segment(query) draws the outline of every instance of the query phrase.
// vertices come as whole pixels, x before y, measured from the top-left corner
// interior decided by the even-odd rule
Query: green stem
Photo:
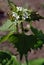
[[[28,65],[28,62],[27,55],[26,53],[25,57],[27,65]]]
[[[18,22],[16,25],[17,31],[16,29],[17,33],[19,33],[18,26]]]
[[[24,33],[23,22],[21,22],[21,27],[23,35]]]

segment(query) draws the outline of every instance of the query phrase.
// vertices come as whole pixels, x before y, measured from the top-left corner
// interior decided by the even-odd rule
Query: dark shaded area
[[[7,62],[11,59],[11,55],[8,53],[7,53],[0,51],[0,62],[2,65],[6,65]],[[5,61],[4,63],[4,59],[6,59]]]
[[[0,11],[0,26],[3,24],[6,19],[7,21],[7,14],[5,14],[5,11],[1,10]]]
[[[4,11],[1,11],[0,9],[0,19],[4,18]]]
[[[43,65],[44,65],[44,63],[42,64]]]

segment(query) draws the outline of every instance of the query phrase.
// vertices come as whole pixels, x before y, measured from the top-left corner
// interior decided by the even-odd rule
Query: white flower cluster
[[[22,7],[16,7],[17,10],[14,12],[12,11],[12,17],[14,17],[15,18],[15,21],[14,22],[17,21],[18,22],[18,21],[20,19],[20,20],[26,20],[26,18],[29,18],[30,14],[29,12],[31,12],[32,10],[29,11],[29,10]],[[19,14],[18,14],[19,13]],[[21,14],[22,14],[22,15]],[[21,16],[20,16],[21,15]],[[20,18],[21,18],[21,19]]]

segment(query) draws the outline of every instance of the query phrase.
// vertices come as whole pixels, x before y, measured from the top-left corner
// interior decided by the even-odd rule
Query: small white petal
[[[19,19],[19,16],[17,16],[16,19]]]
[[[19,10],[19,7],[17,7],[17,10]]]
[[[24,9],[21,7],[17,7],[18,12],[19,11],[22,11]]]
[[[12,11],[12,16],[17,17],[17,13],[13,12]]]
[[[28,18],[28,15],[24,14],[23,15],[23,16],[25,19]]]
[[[12,16],[14,16],[16,15],[12,13]]]
[[[25,20],[25,17],[22,17],[23,20]]]

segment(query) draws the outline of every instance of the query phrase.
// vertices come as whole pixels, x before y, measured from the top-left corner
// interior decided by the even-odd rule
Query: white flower
[[[21,17],[23,18],[22,19],[24,20],[29,17],[25,15]]]
[[[19,17],[19,16],[17,16],[16,18],[18,21]]]
[[[24,9],[21,7],[17,7],[17,11],[22,11]]]
[[[28,13],[26,12],[25,11],[22,17],[22,19],[26,20],[24,19],[28,18]]]
[[[23,20],[25,20],[25,17],[22,17]]]
[[[12,12],[12,16],[16,18],[17,21],[19,18],[20,17],[16,14],[18,13]]]
[[[12,16],[15,17],[17,17],[17,13],[13,12],[12,11]]]

